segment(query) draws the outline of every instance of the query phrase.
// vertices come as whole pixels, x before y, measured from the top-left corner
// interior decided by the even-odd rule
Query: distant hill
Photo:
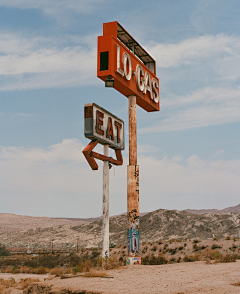
[[[221,210],[215,209],[199,209],[201,210],[189,209],[183,210],[183,211],[196,214],[214,213],[219,213],[217,214],[232,212],[240,214],[240,203],[239,205],[231,207],[226,208]]]
[[[240,214],[230,212],[226,213],[209,213],[200,215],[182,211],[160,209],[146,214],[140,217],[140,236],[142,242],[153,242],[160,239],[165,240],[171,239],[199,238],[203,239],[210,238],[214,235],[218,238],[223,238],[226,236],[239,236],[240,228]],[[62,248],[74,247],[78,241],[80,247],[84,247],[101,246],[102,238],[102,220],[92,222],[83,222],[71,221],[67,224],[60,224],[52,226],[48,226],[44,223],[45,227],[39,227],[34,229],[30,229],[19,232],[0,233],[0,243],[4,244],[8,247],[21,247],[50,248],[52,239],[55,246]],[[126,232],[127,224],[127,216],[123,214],[116,216],[110,218],[110,242],[117,244],[127,244],[127,238]],[[55,221],[63,221],[61,220],[55,219]]]

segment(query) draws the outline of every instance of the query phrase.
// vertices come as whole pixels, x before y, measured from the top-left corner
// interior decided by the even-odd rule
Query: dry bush
[[[121,267],[119,266],[123,263],[115,258],[105,258],[104,261],[104,269],[108,270],[113,269],[117,269],[115,268]],[[102,266],[102,258],[101,260],[100,258],[99,262]]]
[[[168,261],[163,254],[159,254],[156,258],[154,255],[150,256],[148,255],[142,258],[141,263],[144,265],[156,265],[167,264],[168,262]]]
[[[34,268],[29,270],[30,273],[35,274],[46,274],[47,273],[47,269],[42,266],[38,266],[40,267]]]
[[[79,266],[78,266],[75,268],[73,268],[73,272],[89,272],[91,268],[95,267],[94,266],[90,259],[88,259],[84,261],[80,261]]]
[[[20,267],[19,270],[20,273],[30,273],[30,268],[27,266],[22,266],[24,267]]]
[[[192,262],[196,261],[195,256],[196,255],[185,255],[183,259],[184,262]]]
[[[106,272],[104,271],[90,271],[92,272],[85,273],[80,276],[84,277],[106,277],[108,276]]]
[[[217,244],[213,243],[213,246],[212,244],[211,249],[221,248],[223,247]]]
[[[123,245],[119,244],[115,247],[117,248],[121,248],[122,246]]]
[[[195,244],[199,243],[200,241],[198,239],[194,239],[192,242]]]
[[[5,289],[11,287],[15,287],[17,284],[14,278],[10,278],[9,280],[5,280],[1,278],[0,281],[0,285]]]
[[[231,237],[229,236],[227,236],[226,235],[225,240],[231,240]]]
[[[60,277],[64,275],[65,273],[66,275],[66,270],[62,268],[54,267],[56,268],[53,268],[49,270],[49,274],[54,275],[58,277]]]
[[[206,249],[202,252],[202,255],[204,259],[214,260],[218,259],[220,255],[221,255],[219,251],[208,248]]]
[[[156,251],[157,250],[157,246],[155,244],[151,249],[152,251]]]
[[[202,257],[198,252],[194,254],[193,255],[195,259],[195,261],[199,261],[203,258]]]
[[[38,279],[27,278],[25,279],[21,279],[20,283],[19,284],[19,289],[23,289],[22,290],[28,287],[31,283],[36,282],[40,282],[40,280]]]
[[[213,260],[217,262],[223,263],[230,262],[235,262],[237,257],[236,255],[225,254],[221,254],[219,251],[210,249],[206,249],[202,254],[204,259],[207,262],[205,263],[210,263],[209,261]]]

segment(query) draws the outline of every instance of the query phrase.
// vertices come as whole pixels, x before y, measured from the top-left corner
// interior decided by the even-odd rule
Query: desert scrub
[[[226,235],[225,240],[231,240],[231,237],[229,236],[227,236]]]
[[[156,257],[157,256],[152,256],[146,255],[148,256],[143,257],[141,261],[142,264],[145,265],[156,265],[167,264],[168,262],[168,261],[165,257],[164,255],[159,255]]]
[[[172,254],[171,255],[177,254],[176,253],[178,248],[177,247],[175,248],[170,248],[169,247],[168,252]]]
[[[152,251],[156,251],[157,250],[157,246],[155,244],[151,249]]]
[[[213,246],[212,244],[211,249],[214,249],[221,248],[223,247],[217,244],[213,243]]]
[[[192,242],[195,244],[199,243],[200,241],[198,239],[194,239]]]
[[[207,248],[208,247],[203,245],[201,246],[196,245],[198,244],[194,244],[193,247],[193,251],[195,252],[201,250],[203,250]],[[213,247],[212,249],[214,249]]]
[[[10,256],[11,255],[10,251],[6,248],[6,246],[0,243],[0,256]]]
[[[196,261],[195,256],[193,255],[185,255],[183,259],[184,262],[192,262]]]

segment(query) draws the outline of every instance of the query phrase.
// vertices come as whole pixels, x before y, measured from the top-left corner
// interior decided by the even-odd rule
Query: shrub
[[[40,282],[40,280],[38,279],[27,278],[25,279],[21,279],[19,284],[19,288],[22,290],[26,289],[31,283],[36,282]]]
[[[109,246],[109,248],[115,248],[116,246],[116,244],[112,243],[110,243]]]
[[[200,241],[198,239],[194,239],[193,242],[195,244],[199,243]]]
[[[157,246],[156,245],[151,248],[152,251],[156,251],[157,250]]]
[[[142,264],[145,265],[156,265],[167,264],[168,262],[168,261],[165,257],[164,255],[159,255],[158,257],[152,256],[146,255],[148,256],[143,257],[141,261]]]
[[[211,247],[211,249],[214,249],[221,248],[223,247],[214,243]]]
[[[120,244],[118,244],[116,248],[121,248],[123,246]]]
[[[183,259],[184,262],[192,262],[196,260],[194,255],[185,255]]]
[[[39,267],[34,269],[29,270],[32,272],[30,273],[37,274],[46,274],[47,272],[46,268],[45,268],[42,266]]]
[[[227,236],[226,235],[225,240],[231,240],[231,237],[229,236]]]
[[[0,256],[7,256],[11,255],[10,251],[6,248],[6,246],[0,243]]]

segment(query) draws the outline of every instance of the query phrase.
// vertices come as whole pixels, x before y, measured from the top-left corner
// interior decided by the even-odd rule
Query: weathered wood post
[[[127,217],[128,225],[127,223],[128,245],[128,264],[137,263],[135,262],[141,263],[141,259],[138,255],[139,251],[139,167],[137,164],[137,133],[136,110],[136,96],[129,96],[129,158],[129,164],[127,168]]]
[[[103,236],[102,255],[102,259],[103,261],[102,266],[104,269],[104,259],[109,257],[109,163],[106,159],[103,162],[103,211],[102,228]],[[104,156],[108,157],[108,145],[103,145],[104,151]]]

